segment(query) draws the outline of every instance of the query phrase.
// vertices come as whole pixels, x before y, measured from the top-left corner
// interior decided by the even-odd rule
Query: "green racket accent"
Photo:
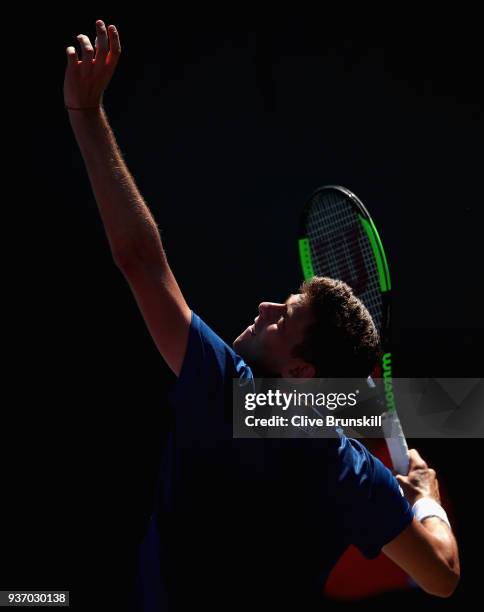
[[[382,371],[384,384],[385,396],[386,404],[388,412],[392,413],[396,411],[395,399],[393,386],[392,373],[392,355],[389,351],[383,355],[382,360]]]
[[[311,278],[315,275],[312,263],[310,249],[309,238],[299,239],[299,252],[301,264],[303,270],[303,274],[305,281]]]
[[[381,241],[375,226],[371,220],[369,221],[361,216],[358,216],[361,222],[370,242],[376,262],[378,271],[381,291],[386,292],[390,290],[391,288],[390,278],[388,266]]]

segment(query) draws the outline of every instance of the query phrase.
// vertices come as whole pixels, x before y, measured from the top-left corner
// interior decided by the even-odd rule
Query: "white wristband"
[[[422,521],[426,518],[432,517],[434,516],[439,518],[447,524],[450,528],[451,526],[444,508],[433,499],[429,497],[422,497],[413,506],[413,511],[417,520]]]

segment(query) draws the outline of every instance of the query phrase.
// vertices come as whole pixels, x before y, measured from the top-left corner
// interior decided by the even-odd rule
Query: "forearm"
[[[84,160],[88,174],[115,261],[121,264],[131,260],[142,261],[151,266],[161,265],[165,260],[160,236],[157,226],[132,177],[123,159],[104,110],[69,111],[69,119]]]
[[[456,541],[450,528],[437,517],[429,517],[421,522],[422,533],[429,548],[430,555],[422,557],[421,577],[423,577],[423,581],[419,583],[427,592],[442,597],[448,597],[454,592],[460,578],[460,569],[458,551]]]
[[[420,522],[430,534],[433,542],[438,550],[441,557],[447,564],[450,570],[458,572],[459,570],[459,559],[457,543],[451,529],[440,519],[436,517],[429,517]]]

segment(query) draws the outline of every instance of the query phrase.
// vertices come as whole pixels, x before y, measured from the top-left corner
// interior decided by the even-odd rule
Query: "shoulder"
[[[192,311],[192,316],[186,357],[193,357],[205,360],[200,364],[206,369],[218,368],[220,371],[235,377],[252,377],[252,372],[241,356],[236,353],[202,318]]]
[[[335,476],[340,484],[349,484],[356,481],[362,482],[369,482],[374,472],[374,458],[365,447],[361,443],[354,439],[341,435],[337,444],[333,445],[330,461],[334,464],[335,470]]]
[[[380,551],[383,546],[395,537],[412,521],[413,513],[410,505],[403,495],[396,479],[392,473],[378,458],[373,455],[358,440],[343,438],[333,457],[336,464],[333,477],[334,487],[334,498],[338,499],[338,505],[351,540],[367,558],[374,558]]]
[[[199,385],[205,389],[231,383],[233,378],[253,378],[252,371],[242,358],[208,325],[193,310],[191,320],[186,350],[179,378],[175,386],[174,393],[178,396],[183,388],[183,394],[194,392],[194,387]]]
[[[361,500],[390,499],[395,498],[399,503],[402,495],[397,481],[390,470],[361,443],[354,439],[342,435],[338,444],[333,445],[329,458],[334,484],[342,496],[346,494],[349,498],[357,494]]]

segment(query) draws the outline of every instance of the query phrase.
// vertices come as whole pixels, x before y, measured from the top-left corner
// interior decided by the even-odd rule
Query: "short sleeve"
[[[339,451],[340,467],[338,479],[339,489],[345,500],[344,523],[351,542],[370,560],[380,553],[382,547],[402,532],[413,520],[413,512],[409,503],[403,495],[396,479],[388,468],[359,442],[346,438]]]
[[[191,418],[192,427],[199,427],[204,428],[210,425],[214,426],[223,422],[231,422],[232,414],[230,409],[232,404],[232,379],[237,378],[252,377],[252,373],[241,357],[234,352],[196,313],[192,312],[192,316],[186,350],[180,374],[174,386],[169,395],[170,404],[174,410],[183,413],[183,419],[188,428]]]

